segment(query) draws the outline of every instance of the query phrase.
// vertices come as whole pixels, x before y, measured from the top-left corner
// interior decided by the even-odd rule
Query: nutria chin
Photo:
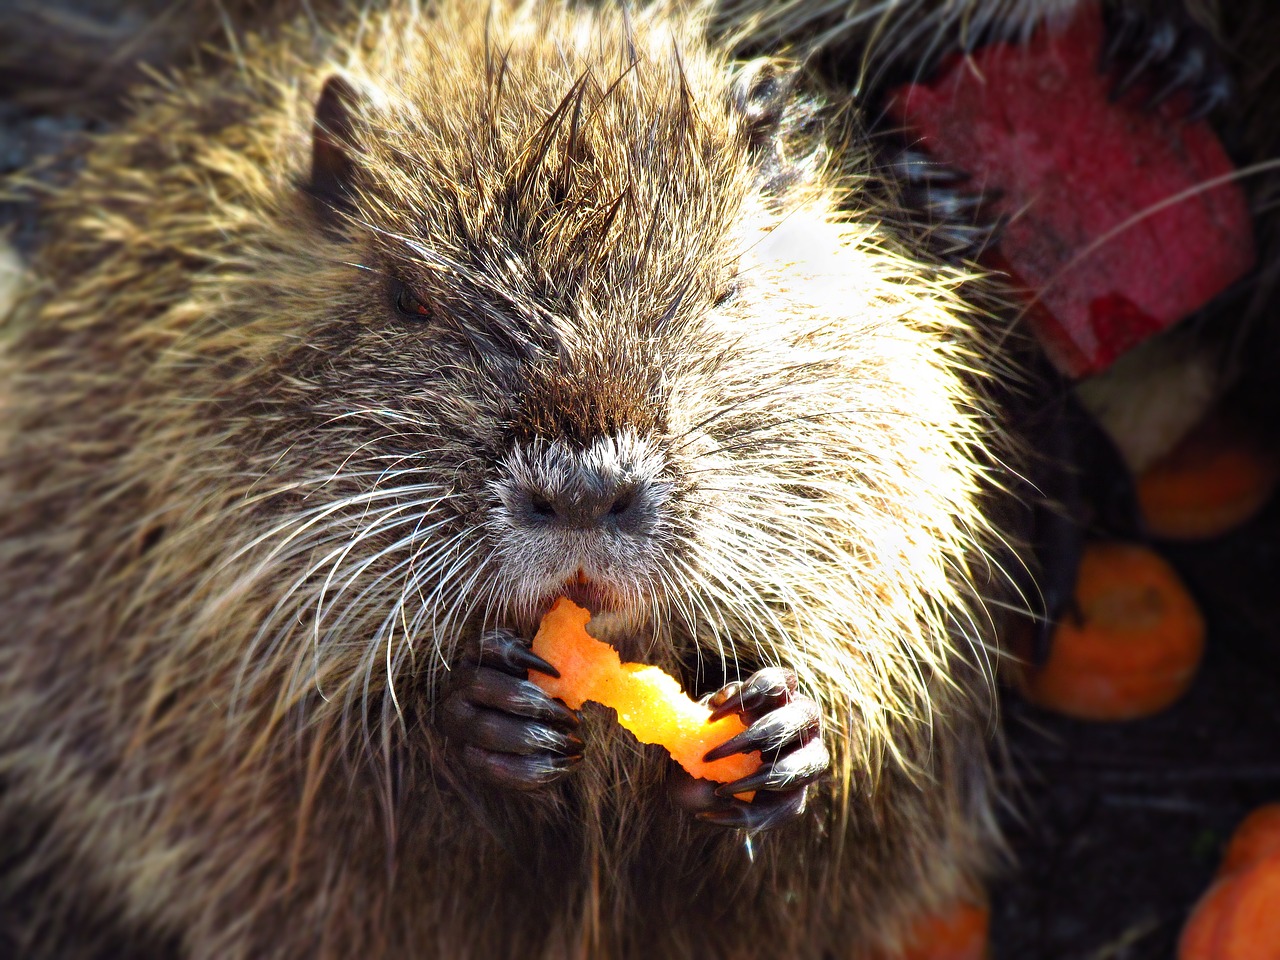
[[[904,249],[892,209],[879,208],[853,113],[800,94],[780,61],[733,62],[708,44],[700,22],[665,8],[593,10],[551,3],[508,9],[403,0],[328,21],[311,17],[238,48],[227,69],[188,73],[140,91],[132,118],[92,142],[75,182],[51,198],[30,281],[5,322],[0,360],[0,752],[10,894],[29,906],[10,933],[26,957],[168,952],[183,957],[850,957],[895,941],[909,917],[970,893],[993,850],[987,591],[997,591],[994,429],[980,383],[992,359],[959,296],[966,274]],[[751,805],[678,777],[660,749],[637,746],[599,709],[574,715],[527,684],[528,641],[543,611],[562,593],[585,602],[626,658],[659,664],[722,709],[744,711],[767,758]]]

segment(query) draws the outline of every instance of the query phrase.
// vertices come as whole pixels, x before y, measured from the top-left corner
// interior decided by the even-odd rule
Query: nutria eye
[[[740,287],[738,281],[733,281],[718,293],[714,302],[714,307],[719,308],[724,306],[736,299],[740,291]]]
[[[395,305],[398,313],[404,317],[418,320],[434,316],[431,308],[416,297],[404,283],[397,283],[395,294]]]

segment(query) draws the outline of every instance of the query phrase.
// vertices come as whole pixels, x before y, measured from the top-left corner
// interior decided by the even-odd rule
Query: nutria
[[[996,360],[961,293],[977,281],[908,243],[879,189],[854,110],[803,94],[781,60],[736,64],[707,41],[699,19],[662,6],[624,13],[550,3],[512,9],[389,1],[344,20],[309,16],[238,48],[231,62],[139,90],[132,118],[92,141],[75,182],[48,199],[42,247],[3,331],[0,449],[0,746],[5,834],[23,839],[7,870],[8,893],[29,906],[11,934],[24,957],[169,953],[189,957],[852,957],[894,944],[911,917],[970,894],[998,848],[989,750],[992,599],[1005,589],[995,526],[1005,439],[982,386]],[[561,593],[586,602],[624,657],[660,665],[723,711],[741,710],[768,749],[751,804],[678,777],[658,748],[639,748],[598,709],[577,716],[529,688],[527,643],[543,611]]]

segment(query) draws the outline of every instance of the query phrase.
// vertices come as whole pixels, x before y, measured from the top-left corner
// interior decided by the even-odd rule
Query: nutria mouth
[[[623,613],[624,602],[618,591],[605,581],[587,578],[581,570],[577,576],[565,582],[561,587],[554,591],[537,606],[541,617],[559,597],[566,597],[577,605],[588,610],[594,615]]]
[[[521,621],[520,628],[530,636],[537,630],[545,614],[558,599],[564,597],[591,613],[590,634],[616,647],[624,660],[644,659],[644,651],[652,640],[653,628],[651,621],[654,612],[652,606],[635,595],[604,579],[587,577],[583,570],[543,596],[533,606],[534,619],[530,622]]]

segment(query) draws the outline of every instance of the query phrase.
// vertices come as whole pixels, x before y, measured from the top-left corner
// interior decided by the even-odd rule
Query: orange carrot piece
[[[1204,647],[1205,624],[1198,607],[1172,567],[1155,552],[1135,544],[1101,543],[1089,545],[1084,553],[1075,595],[1079,620],[1069,613],[1055,630],[1048,662],[1039,669],[1027,668],[1022,679],[1023,693],[1034,703],[1080,719],[1115,721],[1149,716],[1168,707],[1187,691],[1199,666]]]
[[[558,599],[543,619],[532,645],[533,652],[557,668],[562,676],[557,678],[532,670],[529,678],[550,695],[561,699],[573,710],[590,700],[616,710],[619,723],[641,742],[662,745],[691,776],[728,783],[754,773],[762,765],[759,752],[736,754],[708,763],[701,758],[709,751],[747,728],[735,714],[708,724],[711,710],[686,696],[677,681],[657,667],[623,662],[611,646],[590,636],[585,629],[591,613],[564,597]]]

